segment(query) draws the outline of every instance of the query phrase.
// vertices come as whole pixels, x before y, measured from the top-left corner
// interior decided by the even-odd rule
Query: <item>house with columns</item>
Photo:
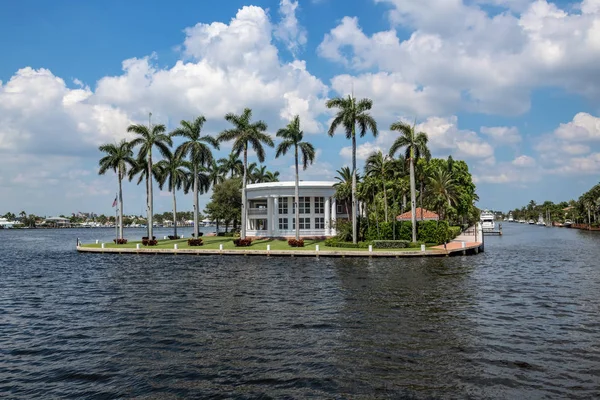
[[[247,220],[246,235],[250,237],[295,237],[295,182],[291,181],[251,184],[247,185],[246,194]],[[301,237],[328,237],[336,235],[336,220],[341,219],[348,219],[348,215],[341,205],[337,203],[334,196],[335,190],[333,181],[299,181],[299,233]]]

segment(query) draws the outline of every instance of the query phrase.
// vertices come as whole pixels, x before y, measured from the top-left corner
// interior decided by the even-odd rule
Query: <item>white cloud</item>
[[[515,127],[481,127],[480,131],[485,135],[490,137],[494,142],[501,144],[515,144],[521,142],[522,139],[517,128]]]
[[[516,157],[512,162],[513,165],[519,167],[532,167],[536,165],[536,163],[535,159],[529,156],[525,155],[521,155],[521,156]]]
[[[286,0],[280,0],[279,12],[282,17],[274,32],[275,37],[282,41],[287,47],[290,52],[295,56],[306,45],[307,39],[307,31],[299,23],[296,16],[296,11],[298,7],[298,1]]]
[[[600,119],[589,114],[581,112],[581,113],[576,114],[572,121],[568,123],[560,125],[555,132],[556,137],[566,140],[575,141],[593,141],[600,140]]]
[[[391,90],[383,107],[389,112],[388,104],[396,103],[396,112],[402,114],[430,115],[435,114],[447,115],[461,110],[494,114],[520,115],[530,109],[530,94],[532,90],[543,87],[558,87],[600,101],[600,77],[595,60],[600,59],[600,12],[595,1],[582,2],[582,12],[561,10],[557,5],[543,0],[532,1],[485,1],[522,11],[521,14],[502,13],[490,15],[474,4],[466,4],[461,0],[376,0],[393,6],[390,16],[392,23],[412,28],[411,36],[401,40],[398,31],[394,28],[366,35],[360,27],[356,18],[346,17],[325,36],[318,50],[320,56],[362,72],[354,79],[356,86],[374,87],[374,77],[392,87],[391,83],[402,86],[402,90]],[[387,98],[374,89],[363,92],[363,96]],[[336,84],[337,78],[333,78],[333,87],[337,92],[349,90]]]

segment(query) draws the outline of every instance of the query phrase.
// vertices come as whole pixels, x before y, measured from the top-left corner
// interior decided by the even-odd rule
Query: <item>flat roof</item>
[[[257,189],[280,188],[295,188],[295,181],[284,181],[282,182],[272,182],[252,184],[247,184],[247,189]],[[331,188],[338,182],[334,181],[299,181],[299,187],[306,188]]]

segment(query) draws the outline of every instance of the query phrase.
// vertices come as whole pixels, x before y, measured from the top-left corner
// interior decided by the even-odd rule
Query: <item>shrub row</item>
[[[331,237],[333,238],[326,239],[324,243],[324,245],[329,247],[350,248],[368,248],[368,247],[371,243],[370,241],[366,242],[360,242],[356,244],[352,242],[342,241],[340,240],[336,237]]]
[[[289,239],[288,241],[288,245],[292,247],[304,247],[304,240],[302,239],[297,239],[299,240],[293,239]]]
[[[169,235],[168,238],[170,240],[174,240],[179,239],[178,237],[173,235]]]
[[[150,240],[146,238],[142,240],[142,244],[145,246],[156,246],[158,244],[157,240],[154,239]]]
[[[146,236],[144,236],[143,238],[142,236],[142,240],[147,240],[150,238]],[[156,236],[154,236],[153,235],[152,240],[155,240],[156,238]]]
[[[440,244],[451,240],[461,232],[461,227],[450,227],[446,221],[417,221],[417,242]],[[366,240],[396,240],[411,241],[412,237],[412,224],[409,222],[381,222],[378,224],[371,223],[367,229]]]
[[[114,242],[117,244],[127,244],[127,239],[121,238],[117,239],[113,239],[113,243]]]
[[[241,238],[233,240],[234,245],[237,247],[250,247],[252,242],[251,239],[242,239]]]
[[[384,249],[399,248],[407,248],[411,245],[410,241],[404,240],[375,240],[372,242],[374,248]]]
[[[203,244],[203,240],[199,238],[197,239],[188,239],[187,244],[188,242],[188,246],[202,246]]]

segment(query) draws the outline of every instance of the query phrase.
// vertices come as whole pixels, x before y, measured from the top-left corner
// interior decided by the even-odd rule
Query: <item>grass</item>
[[[315,251],[318,244],[320,251],[368,251],[368,248],[350,248],[330,247],[324,245],[324,240],[304,240],[305,246],[298,248],[294,248],[288,245],[287,240],[271,239],[263,239],[253,240],[252,245],[248,247],[235,247],[232,237],[224,237],[208,236],[203,238],[203,246],[188,246],[187,239],[165,240],[158,240],[158,245],[154,246],[145,246],[141,245],[141,241],[135,241],[122,245],[117,245],[111,242],[105,244],[105,248],[136,248],[136,244],[140,243],[140,248],[157,249],[173,249],[176,243],[180,249],[219,250],[219,245],[222,244],[224,250],[267,250],[267,245],[270,245],[270,250],[286,250],[309,251]],[[420,251],[420,248],[388,249],[375,249],[374,247],[373,251]],[[100,248],[102,244],[83,244],[82,247]]]

